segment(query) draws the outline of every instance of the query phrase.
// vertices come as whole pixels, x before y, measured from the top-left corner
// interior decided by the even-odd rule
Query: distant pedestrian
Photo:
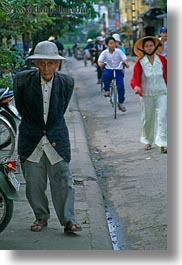
[[[121,43],[120,35],[116,33],[111,36],[115,39],[115,44],[117,49],[118,48],[125,54],[126,54],[126,50],[125,49]]]
[[[84,50],[84,65],[87,66],[87,60],[90,60],[91,61],[91,65],[92,65],[94,64],[93,51],[94,46],[93,41],[90,37],[87,41],[87,45],[85,46],[83,50]]]
[[[164,48],[161,54],[162,56],[166,57],[167,60],[168,47],[167,40],[167,28],[163,26],[163,27],[160,28],[160,36],[159,38],[162,43],[164,47]]]
[[[71,158],[70,151],[70,143],[68,129],[65,122],[64,115],[69,103],[73,90],[74,84],[74,80],[66,75],[58,73],[56,70],[61,61],[65,58],[59,55],[57,47],[54,43],[47,41],[42,41],[36,45],[33,55],[29,56],[29,59],[33,59],[38,69],[18,73],[15,78],[14,86],[15,104],[22,118],[19,128],[18,147],[18,153],[20,158],[23,174],[26,181],[26,195],[35,215],[36,220],[31,227],[31,231],[38,232],[48,225],[48,221],[50,214],[47,197],[45,192],[47,185],[47,176],[49,179],[53,204],[59,220],[64,227],[64,232],[73,232],[80,231],[81,227],[76,223],[74,212],[74,190],[72,176],[69,167],[69,163]]]
[[[101,84],[102,74],[102,69],[98,64],[98,59],[102,51],[104,51],[106,49],[106,45],[104,43],[105,39],[101,36],[98,36],[96,39],[96,43],[94,47],[95,57],[95,61],[97,69],[97,84]]]
[[[64,56],[64,48],[63,44],[59,41],[57,37],[51,36],[50,36],[48,40],[49,41],[55,43],[58,49],[59,54],[60,56]],[[62,67],[62,62],[61,60],[59,66],[58,70],[60,71]]]
[[[76,57],[76,54],[78,46],[78,45],[76,41],[72,47],[74,57],[75,55]]]
[[[163,46],[159,39],[151,36],[147,36],[139,40],[135,43],[134,50],[135,53],[139,58],[134,66],[132,79],[131,79],[130,83],[136,94],[140,94],[141,110],[141,117],[142,129],[141,142],[145,144],[144,149],[146,150],[150,150],[153,142],[160,147],[162,153],[167,153],[167,62],[166,58],[160,55],[163,50]],[[154,136],[155,128],[155,120],[156,122],[156,137]]]

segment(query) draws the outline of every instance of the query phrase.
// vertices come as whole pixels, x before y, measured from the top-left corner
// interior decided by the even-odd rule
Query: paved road
[[[134,62],[130,60],[130,69],[126,71],[125,81],[126,91],[126,113],[119,113],[117,121],[113,119],[113,111],[108,99],[104,98],[99,87],[96,83],[96,75],[95,68],[89,64],[86,68],[82,61],[78,61],[72,58],[68,60],[67,67],[72,74],[74,74],[79,106],[84,120],[93,161],[99,180],[106,206],[106,210],[117,249],[124,249],[141,250],[139,249],[163,250],[167,250],[167,186],[167,155],[161,154],[156,146],[150,151],[143,151],[143,145],[139,143],[140,133],[140,110],[139,97],[135,95],[129,85],[129,81],[131,77],[131,73]]]

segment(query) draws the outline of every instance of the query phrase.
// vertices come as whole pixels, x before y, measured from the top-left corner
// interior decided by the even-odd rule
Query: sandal
[[[40,219],[36,220],[33,224],[30,229],[31,229],[31,231],[35,232],[39,232],[45,227],[49,224],[48,223],[46,219]]]
[[[126,112],[126,108],[122,103],[118,103],[118,106],[119,110],[123,111],[121,112]]]
[[[161,153],[166,154],[167,152],[167,147],[163,147],[163,145],[160,149]]]
[[[150,144],[146,144],[144,147],[144,150],[151,150],[151,145]]]
[[[67,221],[65,224],[64,228],[64,232],[67,233],[72,233],[80,231],[82,231],[82,229],[80,225],[79,224],[75,224],[71,222],[73,221]]]
[[[108,91],[107,90],[104,94],[105,97],[110,97],[110,92]]]

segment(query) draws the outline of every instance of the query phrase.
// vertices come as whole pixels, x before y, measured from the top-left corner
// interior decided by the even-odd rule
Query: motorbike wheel
[[[9,122],[13,128],[16,134],[17,130],[17,126],[15,120],[12,116],[12,115],[7,112],[3,110],[0,112],[0,114],[6,118]]]
[[[13,209],[13,200],[8,199],[4,193],[1,189],[0,187],[0,232],[1,232],[6,228],[10,221],[12,217]]]

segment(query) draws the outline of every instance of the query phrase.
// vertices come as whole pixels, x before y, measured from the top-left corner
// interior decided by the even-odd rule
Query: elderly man
[[[70,151],[70,144],[68,130],[65,122],[64,115],[72,94],[74,85],[74,80],[66,75],[58,73],[56,70],[59,66],[61,60],[66,59],[60,56],[57,47],[54,43],[47,41],[42,41],[36,45],[34,52],[29,58],[34,60],[37,70],[25,71],[17,74],[14,83],[15,104],[22,118],[19,128],[18,148],[23,174],[26,181],[26,195],[35,215],[36,220],[31,227],[31,231],[38,232],[48,225],[48,220],[50,216],[47,197],[45,193],[47,185],[47,176],[49,179],[53,204],[59,220],[64,227],[64,232],[76,232],[81,230],[81,226],[76,223],[74,213],[74,191],[71,173],[69,167],[69,163],[71,158]]]

